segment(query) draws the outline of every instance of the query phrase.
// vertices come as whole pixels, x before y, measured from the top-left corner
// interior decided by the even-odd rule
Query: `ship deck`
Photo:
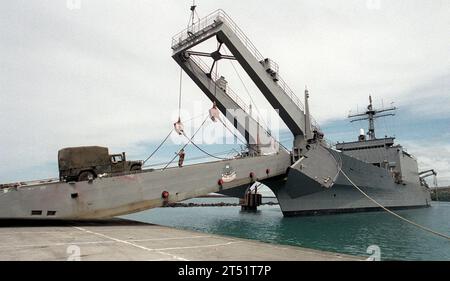
[[[261,242],[178,229],[163,226],[118,219],[113,220],[73,222],[29,221],[0,221],[0,260],[48,260],[53,261],[78,260],[123,260],[128,261],[133,260],[158,261],[163,260],[186,261],[193,260],[197,261],[230,260],[260,261],[267,260],[308,260],[331,261],[362,260],[362,257],[358,257],[291,246],[270,244]]]
[[[26,181],[15,182],[5,183],[0,184],[0,190],[4,189],[13,188],[32,187],[46,185],[57,184],[63,182],[58,178],[50,178],[46,179],[42,179]],[[100,178],[105,178],[116,177],[120,176],[137,174],[150,173],[157,171],[160,171],[173,169],[177,169],[180,167],[175,163],[170,164],[172,165],[167,166],[159,164],[156,166],[146,166],[141,170],[129,171],[118,173],[105,174]],[[231,157],[228,159],[218,160],[214,160],[202,162],[186,164],[182,167],[197,166],[204,164],[209,164],[213,163],[229,161],[230,160],[246,158],[241,156],[239,157]],[[266,154],[262,156],[267,156]],[[250,155],[246,157],[251,157]]]

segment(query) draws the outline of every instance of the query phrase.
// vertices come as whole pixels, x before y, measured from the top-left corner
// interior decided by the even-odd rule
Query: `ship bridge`
[[[302,140],[311,138],[311,122],[306,102],[306,108],[300,100],[289,87],[279,74],[278,65],[270,59],[263,56],[261,54],[242,31],[223,10],[217,10],[180,32],[172,38],[173,57],[176,61],[210,99],[217,102],[220,110],[225,114],[226,109],[232,109],[239,108],[244,110],[248,108],[237,95],[230,91],[224,92],[215,84],[220,80],[213,74],[214,63],[221,59],[232,59],[237,61],[246,72],[274,109],[278,110],[280,116],[295,137],[300,136]],[[213,37],[217,38],[219,49],[209,54],[192,51],[192,48]],[[209,68],[200,61],[196,56],[210,56],[214,61],[213,65]],[[232,56],[220,54],[220,48],[223,44],[230,50]],[[316,122],[312,121],[314,127],[318,127]]]

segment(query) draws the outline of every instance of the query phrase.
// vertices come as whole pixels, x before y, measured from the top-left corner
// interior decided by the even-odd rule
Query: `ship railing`
[[[325,146],[329,148],[334,149],[336,145],[336,142],[331,140],[332,139],[326,138],[325,137],[322,141]]]
[[[181,31],[172,37],[172,49],[176,50],[175,49],[182,45],[186,44],[197,37],[200,33],[204,34],[203,33],[222,22],[220,15],[224,13],[223,10],[219,9],[209,14]]]
[[[10,183],[0,184],[0,189],[17,188],[33,186],[45,184],[56,183],[60,182],[60,179],[58,178],[52,178],[48,179],[43,179],[39,180],[25,181]]]
[[[260,63],[266,58],[259,52],[259,51],[248,37],[232,19],[230,16],[221,9],[219,9],[209,14],[192,25],[184,29],[172,37],[172,49],[176,49],[180,46],[186,44],[192,40],[194,40],[198,37],[219,24],[226,24],[241,41],[244,45]],[[277,83],[283,91],[296,105],[300,110],[304,111],[304,105],[298,97],[279,74]],[[311,122],[313,126],[320,128],[316,120],[311,115]]]

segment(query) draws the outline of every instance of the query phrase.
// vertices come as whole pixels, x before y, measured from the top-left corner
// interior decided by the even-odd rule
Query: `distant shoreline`
[[[431,197],[433,201],[446,201],[450,202],[450,187],[440,187],[436,189],[432,189],[431,193]],[[437,195],[436,193],[437,190]]]
[[[196,197],[197,198],[236,198],[238,197],[233,197],[220,194],[207,194],[209,195],[205,195]],[[263,196],[263,198],[277,199],[276,198],[276,196]]]

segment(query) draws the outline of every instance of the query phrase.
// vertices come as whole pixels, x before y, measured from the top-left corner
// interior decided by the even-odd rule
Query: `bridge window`
[[[386,146],[382,145],[379,145],[377,146],[367,146],[357,147],[349,148],[345,148],[339,149],[342,151],[346,151],[363,150],[377,148],[382,148]]]

